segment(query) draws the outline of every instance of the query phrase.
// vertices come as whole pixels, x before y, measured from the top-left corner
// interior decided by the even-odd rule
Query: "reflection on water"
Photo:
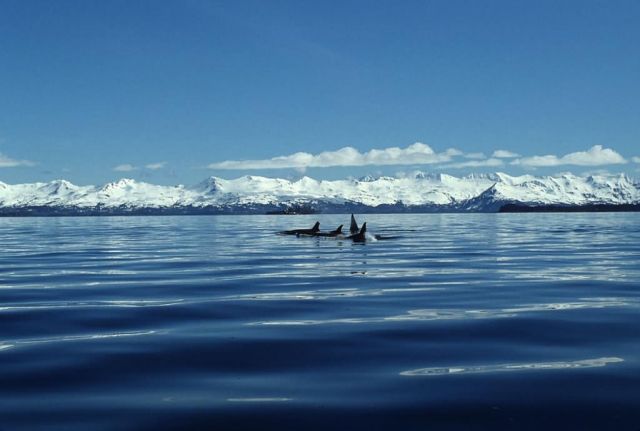
[[[128,332],[106,333],[93,334],[73,335],[35,339],[23,339],[15,341],[11,344],[0,343],[0,349],[23,345],[31,345],[47,343],[54,343],[74,341],[88,341],[124,337],[133,337],[156,334],[158,331],[134,331]]]
[[[61,308],[67,309],[74,308],[88,308],[111,307],[162,307],[179,305],[184,302],[181,298],[173,301],[151,300],[123,300],[101,301],[76,302],[72,301],[65,303],[27,303],[20,305],[9,305],[0,307],[0,312],[24,311],[41,309],[43,310]]]
[[[255,403],[284,402],[291,401],[291,398],[277,397],[272,397],[270,398],[228,398],[227,401],[230,402]]]
[[[425,292],[439,290],[443,290],[443,288],[435,287],[425,287],[423,288],[396,288],[392,289],[360,288],[329,289],[287,292],[279,292],[259,294],[232,295],[221,299],[223,300],[242,301],[242,300],[255,301],[312,300],[320,300],[346,298],[353,298],[365,296],[377,296],[419,292]]]
[[[444,367],[424,368],[400,372],[400,375],[407,376],[433,376],[450,375],[469,374],[522,371],[539,370],[552,370],[582,368],[603,367],[609,364],[614,363],[623,362],[623,358],[613,357],[603,357],[603,358],[579,360],[573,361],[543,362],[535,363],[509,364],[474,366],[464,366]]]
[[[312,225],[318,219],[324,227],[348,223],[349,215],[0,219],[0,430],[164,429],[363,429],[635,429],[640,422],[640,221],[638,214],[408,214],[402,215],[360,215],[372,233],[396,238],[359,244],[331,239],[285,237],[273,232]],[[457,378],[406,378],[445,375]]]
[[[563,303],[535,304],[495,310],[480,309],[468,310],[444,309],[425,309],[409,310],[405,314],[380,317],[358,318],[348,318],[317,320],[268,321],[247,323],[250,325],[278,325],[282,326],[293,325],[305,325],[369,323],[377,323],[399,321],[418,321],[472,319],[483,319],[516,317],[523,313],[576,310],[590,308],[622,307],[631,306],[637,307],[636,302],[632,303],[618,298],[583,298],[583,301]]]

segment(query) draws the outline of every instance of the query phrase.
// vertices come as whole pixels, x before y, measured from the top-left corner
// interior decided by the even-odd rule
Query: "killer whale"
[[[317,232],[313,234],[314,236],[323,237],[335,237],[342,236],[342,229],[343,225],[340,225],[338,228],[333,231],[327,232]]]
[[[354,242],[365,242],[366,240],[366,221],[362,226],[359,232],[351,235],[346,238],[346,239],[350,239]]]
[[[366,221],[359,229],[355,217],[352,213],[351,215],[351,220],[350,231],[351,235],[345,236],[342,232],[343,225],[338,226],[335,230],[328,232],[320,232],[320,225],[319,221],[310,229],[297,229],[281,231],[277,234],[288,235],[322,237],[351,240],[354,242],[367,242],[366,227]],[[401,238],[396,236],[370,235],[368,239],[383,240]]]
[[[354,214],[351,214],[350,232],[351,234],[355,234],[359,232],[360,229],[359,228],[355,219]]]
[[[354,214],[351,214],[351,219],[350,232],[352,236],[359,235],[361,230],[358,227]],[[377,235],[371,235],[377,240],[381,240],[396,239],[400,237],[395,236],[386,236],[375,234]],[[363,227],[367,224],[365,223],[364,222]],[[347,237],[350,238],[352,237]]]
[[[300,229],[288,230],[279,232],[279,234],[288,235],[294,235],[298,236],[303,235],[307,235],[311,236],[315,235],[319,232],[319,228],[320,224],[318,220],[311,229]]]

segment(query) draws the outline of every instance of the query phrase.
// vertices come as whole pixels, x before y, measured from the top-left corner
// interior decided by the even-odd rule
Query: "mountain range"
[[[511,176],[504,173],[476,174],[460,177],[443,174],[418,173],[400,178],[383,176],[331,181],[313,179],[308,177],[292,180],[254,176],[244,176],[233,180],[211,177],[193,186],[165,186],[125,179],[99,186],[78,186],[64,180],[56,180],[52,182],[10,185],[0,182],[0,215],[8,216],[41,215],[164,214],[275,213],[320,212],[493,212],[503,211],[640,209],[640,182],[623,174],[579,176],[571,174],[552,176]]]

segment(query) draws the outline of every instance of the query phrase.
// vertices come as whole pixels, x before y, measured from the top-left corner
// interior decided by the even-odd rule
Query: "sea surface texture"
[[[0,430],[256,429],[301,430],[432,430],[513,429],[640,430],[640,214],[563,214],[438,214],[358,216],[371,232],[396,238],[359,244],[346,240],[275,235],[279,230],[311,227],[317,219],[326,231],[349,222],[349,215],[35,218],[3,218],[0,226]]]

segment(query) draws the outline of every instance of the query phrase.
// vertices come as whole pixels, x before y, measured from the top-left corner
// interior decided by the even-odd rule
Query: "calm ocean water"
[[[445,429],[591,429],[640,430],[640,213],[622,214],[469,214],[360,216],[372,232],[401,238],[362,244],[326,239],[275,236],[277,230],[311,226],[317,218],[327,230],[349,222],[349,215],[83,218],[0,218],[0,430],[70,429],[74,430],[129,429]]]

